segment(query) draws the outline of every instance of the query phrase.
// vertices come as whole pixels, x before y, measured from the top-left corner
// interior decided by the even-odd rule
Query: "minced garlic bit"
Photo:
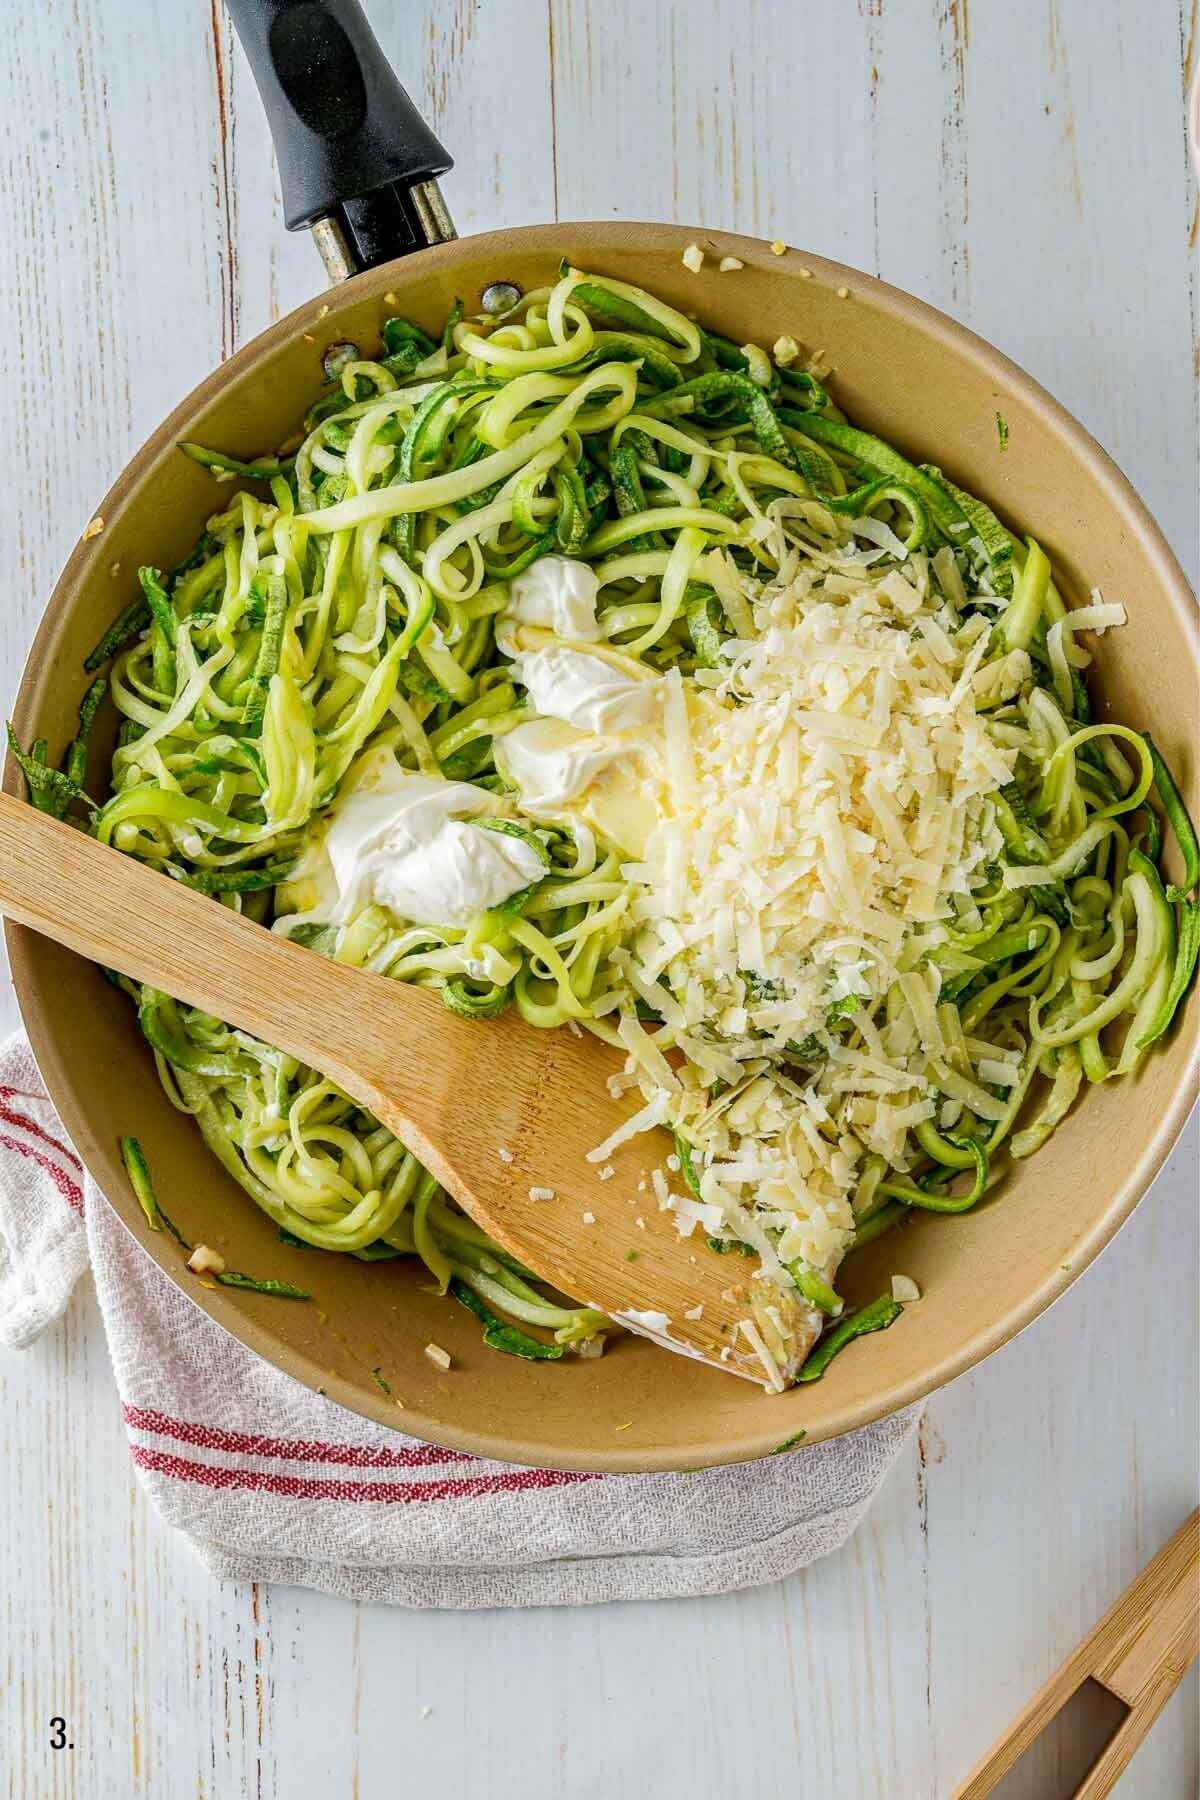
[[[224,1258],[215,1250],[205,1244],[197,1244],[187,1260],[187,1267],[197,1274],[209,1273],[218,1274],[225,1272],[227,1266]]]
[[[893,1301],[900,1303],[918,1301],[921,1297],[921,1291],[915,1282],[910,1278],[904,1275],[893,1275],[891,1279],[891,1293]]]
[[[699,245],[692,243],[687,246],[682,254],[682,263],[692,272],[699,272],[703,265],[706,255]]]
[[[787,248],[786,242],[776,239],[771,242],[770,247],[771,253],[777,256],[785,255]]]
[[[395,306],[399,304],[398,296],[394,292],[388,291],[383,297],[385,304]]]
[[[512,1151],[502,1146],[497,1148],[497,1156],[504,1164],[512,1164],[514,1160],[514,1155]]]
[[[646,1224],[644,1218],[638,1215],[635,1219],[635,1224],[638,1229],[645,1230],[646,1228]]]
[[[782,367],[786,367],[796,361],[800,355],[800,347],[795,338],[789,335],[783,335],[776,340],[772,353],[776,364]]]
[[[105,522],[102,517],[97,516],[91,520],[83,530],[81,535],[83,540],[87,541],[96,538],[104,530]]]
[[[450,1354],[441,1346],[431,1341],[424,1348],[424,1353],[428,1360],[443,1370],[449,1370],[453,1364]]]
[[[848,299],[850,290],[845,286],[841,286],[836,290],[838,299]]]
[[[424,1704],[419,1709],[419,1718],[424,1719],[432,1715],[433,1707],[429,1704]],[[394,296],[388,296],[387,299],[394,300]]]
[[[730,272],[744,268],[744,263],[740,258],[730,255],[721,257],[718,267],[720,272]]]
[[[813,278],[813,273],[812,269],[806,266],[802,266],[799,272],[801,279],[809,280]]]
[[[528,1191],[528,1196],[531,1201],[540,1202],[552,1200],[555,1196],[555,1191],[552,1187],[542,1186],[531,1186]]]
[[[324,319],[329,314],[330,310],[329,304],[325,303],[318,310],[317,316],[318,320]]]
[[[704,1311],[703,1303],[697,1305],[685,1310],[683,1315],[686,1320],[697,1321],[702,1318]]]
[[[598,1179],[603,1182],[610,1180],[615,1176],[615,1170],[612,1164],[605,1164],[598,1172]]]
[[[596,1216],[591,1211],[584,1211],[581,1216],[581,1221],[586,1225],[592,1225],[596,1223]]]

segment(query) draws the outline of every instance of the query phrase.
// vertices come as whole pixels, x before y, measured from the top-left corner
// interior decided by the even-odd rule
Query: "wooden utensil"
[[[1111,1790],[1200,1649],[1200,1510],[1194,1512],[1042,1688],[956,1792],[954,1800],[985,1800],[1086,1680],[1097,1682],[1124,1704],[1127,1714],[1077,1789],[1072,1800],[1102,1800]]]
[[[605,1081],[620,1065],[615,1053],[589,1033],[538,1030],[512,1012],[494,1021],[468,1021],[447,1010],[435,994],[316,956],[5,793],[0,796],[0,911],[91,959],[200,1008],[316,1067],[388,1127],[488,1233],[545,1280],[670,1348],[764,1385],[781,1386],[756,1355],[740,1322],[752,1322],[747,1281],[700,1238],[681,1240],[672,1215],[660,1209],[649,1178],[668,1148],[659,1132],[632,1138],[599,1163],[587,1157],[637,1109],[628,1098],[613,1099]],[[794,1371],[815,1335],[809,1309],[781,1299],[795,1329]]]

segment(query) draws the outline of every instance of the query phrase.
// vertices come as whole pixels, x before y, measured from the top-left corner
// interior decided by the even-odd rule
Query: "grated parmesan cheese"
[[[1012,777],[1017,751],[991,731],[982,703],[994,705],[1029,676],[1023,651],[980,669],[987,648],[987,622],[959,621],[954,606],[958,566],[909,551],[891,529],[873,519],[834,523],[832,541],[824,535],[802,555],[785,529],[807,504],[828,534],[832,517],[814,502],[776,501],[757,521],[758,538],[780,570],[774,581],[741,583],[740,604],[729,593],[741,578],[714,552],[705,565],[737,633],[703,683],[665,677],[661,723],[647,734],[647,779],[657,782],[656,820],[637,859],[622,865],[631,892],[623,943],[613,955],[627,990],[616,1029],[646,1106],[589,1157],[602,1161],[620,1141],[667,1121],[683,1131],[700,1194],[673,1194],[661,1169],[651,1178],[681,1235],[708,1233],[748,1243],[761,1260],[752,1282],[792,1290],[787,1264],[798,1259],[830,1280],[853,1231],[852,1199],[868,1152],[898,1168],[908,1167],[907,1133],[934,1116],[940,1095],[970,1107],[981,1119],[1004,1113],[990,1088],[1011,1089],[1016,1065],[986,1045],[946,1035],[937,969],[925,956],[963,914],[1003,846],[989,797]],[[747,1340],[750,1354],[767,1367],[779,1332],[760,1306]],[[649,1003],[665,1022],[652,1036],[636,1018],[635,1000]],[[663,1047],[676,1045],[687,1061],[667,1061]],[[831,1028],[853,1014],[853,1032]]]

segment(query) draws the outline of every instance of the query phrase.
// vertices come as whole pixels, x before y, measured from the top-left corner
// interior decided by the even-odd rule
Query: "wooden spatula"
[[[700,1233],[681,1240],[672,1214],[660,1209],[649,1175],[672,1147],[659,1131],[629,1140],[600,1165],[586,1159],[642,1102],[611,1098],[605,1079],[620,1066],[614,1052],[590,1034],[530,1027],[514,1011],[487,1022],[461,1019],[431,992],[336,964],[295,945],[7,794],[0,794],[0,911],[83,955],[225,1020],[320,1070],[399,1137],[481,1227],[549,1283],[671,1348],[768,1387],[778,1387],[796,1369],[815,1337],[816,1317],[803,1305],[772,1292],[792,1342],[786,1368],[773,1378],[753,1347],[756,1336],[745,1262],[713,1253]]]
[[[1095,1681],[1125,1707],[1124,1717],[1072,1796],[1072,1800],[1102,1800],[1113,1788],[1200,1649],[1200,1512],[1192,1514],[1047,1682],[954,1794],[956,1800],[983,1800],[994,1792],[1085,1681]]]

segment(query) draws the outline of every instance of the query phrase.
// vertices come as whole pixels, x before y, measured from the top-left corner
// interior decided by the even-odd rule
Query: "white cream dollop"
[[[381,759],[339,803],[323,845],[338,893],[326,915],[331,924],[346,924],[369,904],[378,904],[412,923],[465,927],[480,913],[500,903],[545,873],[538,853],[522,839],[470,822],[488,806],[488,796],[472,785],[408,772],[389,755]]]
[[[540,716],[558,719],[580,730],[599,734],[624,731],[648,724],[659,712],[661,705],[661,685],[658,677],[638,678],[598,653],[561,644],[520,651],[514,660],[514,675],[526,688],[533,709]]]
[[[526,691],[531,717],[495,741],[496,767],[520,792],[522,809],[535,819],[558,820],[570,813],[634,854],[648,830],[645,755],[649,743],[661,732],[663,683],[660,677],[597,642],[604,635],[595,618],[599,579],[590,565],[565,557],[542,557],[511,582],[508,603],[497,625],[497,645],[512,658],[512,676]]]
[[[522,809],[532,817],[552,819],[560,817],[568,803],[583,793],[604,770],[626,753],[626,747],[617,741],[582,732],[557,718],[536,718],[514,728],[495,744],[495,756],[502,773],[520,790]]]
[[[505,616],[513,622],[545,628],[561,638],[578,641],[596,641],[602,634],[595,614],[600,581],[590,564],[574,559],[548,555],[540,558],[511,580]]]

